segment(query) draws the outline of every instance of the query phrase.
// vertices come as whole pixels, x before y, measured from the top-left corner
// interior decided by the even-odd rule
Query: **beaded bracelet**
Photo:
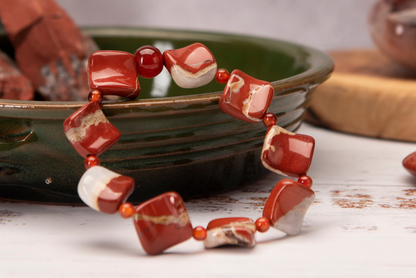
[[[74,148],[85,160],[84,164],[86,169],[78,184],[78,192],[81,199],[90,207],[100,212],[111,214],[118,212],[124,218],[132,218],[140,241],[146,253],[152,255],[163,253],[163,251],[192,237],[203,242],[206,249],[228,244],[252,248],[256,243],[254,235],[256,231],[266,232],[271,226],[290,235],[299,235],[306,211],[315,199],[315,193],[311,190],[312,180],[307,174],[312,160],[315,145],[314,138],[290,132],[276,125],[277,121],[276,115],[267,112],[274,94],[273,86],[268,82],[258,80],[236,69],[231,74],[225,69],[217,69],[216,60],[207,47],[199,42],[180,49],[164,51],[163,55],[158,49],[152,46],[142,46],[133,54],[120,51],[99,51],[92,54],[88,62],[88,80],[91,91],[88,97],[89,102],[66,119],[63,125],[66,136]],[[268,169],[276,173],[298,178],[298,180],[284,179],[277,183],[266,202],[263,212],[263,216],[255,221],[243,217],[223,218],[212,220],[205,228],[200,226],[193,228],[184,203],[179,194],[175,192],[167,192],[151,199],[135,207],[126,201],[134,189],[134,182],[132,178],[115,173],[101,166],[98,157],[118,141],[121,134],[107,119],[99,107],[104,95],[118,95],[134,101],[141,91],[137,76],[152,78],[162,72],[163,66],[167,68],[176,84],[184,88],[193,88],[205,85],[215,78],[220,83],[227,83],[218,104],[223,111],[241,120],[252,123],[262,122],[268,127],[261,155],[262,164]]]

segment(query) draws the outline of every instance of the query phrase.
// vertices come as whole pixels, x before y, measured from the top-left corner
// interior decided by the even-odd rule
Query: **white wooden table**
[[[310,126],[305,124],[298,132],[314,136],[317,143],[314,161],[309,174],[313,178],[317,199],[307,213],[302,233],[295,237],[289,237],[275,230],[262,234],[257,233],[258,245],[252,249],[230,247],[205,250],[201,243],[192,240],[171,249],[165,254],[157,256],[146,256],[141,247],[131,221],[122,219],[117,215],[104,215],[85,207],[73,207],[38,205],[21,203],[0,203],[0,277],[251,277],[416,277],[416,179],[408,174],[401,166],[402,158],[416,150],[416,144],[373,139],[343,134]],[[280,178],[276,175],[271,174],[262,180],[237,191],[233,191],[209,198],[186,202],[193,225],[205,225],[211,220],[218,217],[241,216],[258,218],[270,190]]]

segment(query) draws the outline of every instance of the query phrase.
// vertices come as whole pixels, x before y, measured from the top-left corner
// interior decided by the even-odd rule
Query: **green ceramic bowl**
[[[99,158],[103,166],[121,174],[133,177],[136,181],[136,189],[129,200],[133,202],[140,202],[166,191],[176,191],[186,198],[198,197],[236,188],[263,176],[268,171],[261,165],[260,154],[266,129],[262,123],[252,124],[237,120],[221,111],[218,102],[224,85],[213,82],[203,87],[189,90],[180,88],[167,79],[156,85],[153,80],[141,80],[142,92],[139,100],[108,103],[103,103],[103,110],[110,122],[122,132],[121,140]],[[219,66],[228,70],[239,69],[256,78],[272,82],[275,90],[275,95],[269,111],[278,115],[280,125],[292,131],[298,128],[316,87],[328,78],[333,69],[333,61],[322,52],[306,47],[282,41],[254,37],[223,34],[166,30],[111,28],[96,28],[85,30],[92,35],[101,49],[113,49],[134,52],[140,45],[151,44],[165,45],[174,48],[180,48],[195,42],[202,42],[213,52]],[[69,204],[81,204],[77,194],[77,183],[84,172],[83,159],[74,150],[66,138],[62,126],[63,120],[86,103],[75,102],[55,102],[0,100],[0,198],[34,202]],[[163,83],[168,94],[164,97],[151,97],[151,92]],[[7,39],[3,34],[0,38],[1,45],[7,50]]]

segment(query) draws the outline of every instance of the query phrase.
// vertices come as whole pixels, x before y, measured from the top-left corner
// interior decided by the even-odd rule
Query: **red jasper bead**
[[[416,176],[416,152],[413,153],[409,155],[404,159],[402,163],[405,169],[410,173],[415,176]]]
[[[207,232],[205,228],[201,226],[198,226],[193,229],[193,238],[198,241],[203,241],[207,236]]]
[[[88,99],[90,102],[93,101],[97,102],[99,104],[101,103],[103,99],[103,95],[101,91],[97,90],[94,90],[90,92],[88,96]]]
[[[311,188],[313,183],[312,178],[306,175],[302,175],[298,178],[298,182],[310,188]]]
[[[101,165],[100,164],[100,162],[97,156],[95,155],[88,155],[85,160],[84,163],[84,165],[87,170],[91,168],[92,167]]]
[[[217,82],[222,83],[226,83],[228,81],[229,77],[229,72],[225,69],[221,68],[216,71],[215,78]]]
[[[260,217],[262,218],[258,218],[255,223],[256,227],[256,230],[262,233],[267,232],[269,229],[271,225],[269,219],[268,219],[264,217]]]
[[[132,204],[128,202],[121,204],[118,210],[118,211],[121,217],[127,219],[131,217],[134,213],[134,208],[133,204]]]
[[[155,47],[150,45],[146,45],[137,49],[134,54],[138,75],[145,78],[151,78],[155,77],[163,70],[164,62],[162,53]]]
[[[267,127],[272,127],[270,126],[276,125],[278,120],[276,115],[272,113],[266,113],[264,117],[263,118],[263,124]]]

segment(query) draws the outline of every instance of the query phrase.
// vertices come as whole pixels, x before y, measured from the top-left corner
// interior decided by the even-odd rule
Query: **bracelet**
[[[94,52],[88,60],[88,80],[91,91],[88,96],[89,103],[84,106],[67,118],[63,125],[66,136],[76,151],[85,159],[84,163],[86,170],[78,183],[78,194],[87,205],[100,212],[111,214],[118,212],[122,218],[132,218],[140,241],[146,253],[152,255],[163,253],[167,249],[192,237],[198,241],[202,241],[206,249],[228,244],[249,247],[256,246],[255,231],[266,232],[271,226],[290,235],[296,235],[300,233],[306,211],[315,199],[315,192],[311,189],[312,180],[307,174],[312,160],[315,142],[311,136],[292,133],[278,126],[276,115],[267,112],[274,94],[273,86],[268,82],[256,79],[236,69],[231,74],[225,69],[217,69],[216,60],[207,47],[200,43],[195,43],[183,48],[161,52],[153,46],[142,46],[133,54],[121,51],[106,50]],[[131,177],[120,175],[101,166],[98,157],[118,141],[121,134],[106,118],[100,107],[104,95],[117,95],[132,100],[136,99],[140,92],[140,86],[137,76],[152,78],[159,74],[165,66],[178,86],[185,88],[193,88],[205,85],[215,78],[220,83],[226,83],[219,104],[222,110],[232,116],[250,123],[262,123],[268,128],[261,154],[262,165],[271,171],[298,179],[283,179],[276,184],[264,206],[263,215],[255,221],[244,217],[223,218],[212,220],[205,228],[200,226],[193,228],[184,203],[179,194],[175,192],[167,192],[146,201],[136,207],[126,201],[134,189],[135,183]]]

